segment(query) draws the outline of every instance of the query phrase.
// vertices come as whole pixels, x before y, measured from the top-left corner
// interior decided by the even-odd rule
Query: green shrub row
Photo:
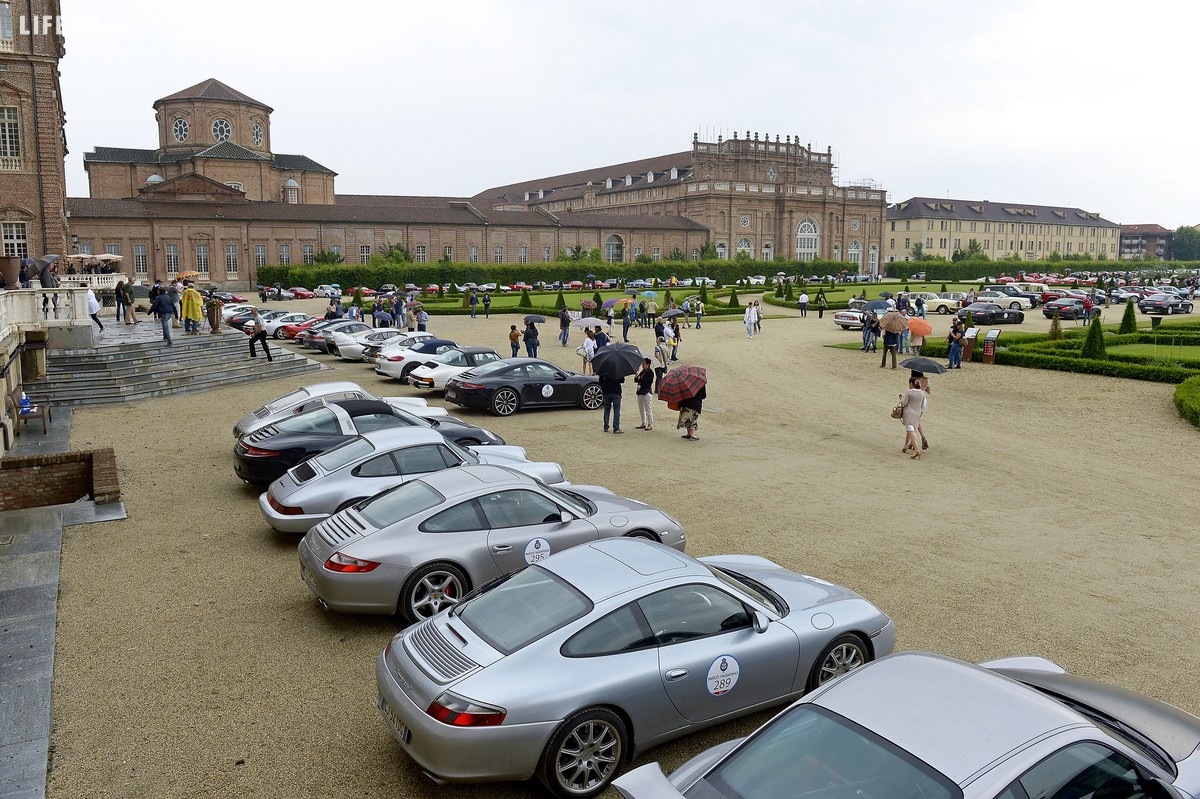
[[[961,282],[986,277],[1038,273],[1050,273],[1065,274],[1091,272],[1130,272],[1163,276],[1182,270],[1194,270],[1200,268],[1200,263],[1177,261],[1162,263],[1097,260],[1084,261],[1070,260],[1013,261],[1009,260],[965,260],[956,262],[939,259],[914,261],[894,261],[886,264],[886,273],[889,277],[904,278],[922,271],[926,273],[926,282],[935,281]]]
[[[1200,427],[1200,375],[1185,380],[1178,385],[1174,393],[1173,400],[1179,414],[1194,425]]]

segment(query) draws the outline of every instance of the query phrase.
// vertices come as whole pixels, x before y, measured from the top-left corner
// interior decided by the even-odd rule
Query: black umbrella
[[[636,289],[627,289],[623,292],[626,294],[635,296],[640,292]]]
[[[919,356],[910,358],[900,362],[900,365],[911,370],[925,373],[942,374],[948,370],[940,363],[925,357]]]
[[[661,318],[672,318],[685,315],[685,312],[679,309],[671,309],[661,314]]]
[[[635,374],[641,367],[644,356],[636,346],[620,343],[612,343],[596,350],[591,362],[592,369],[598,375],[602,375],[612,379],[618,379]]]
[[[890,307],[885,300],[872,300],[863,305],[862,309],[868,311],[885,311]]]
[[[536,314],[525,315],[524,320],[525,322],[544,323],[546,322],[546,318],[544,316]]]
[[[894,297],[893,293],[886,291],[880,291],[880,297],[884,299],[888,299]]]

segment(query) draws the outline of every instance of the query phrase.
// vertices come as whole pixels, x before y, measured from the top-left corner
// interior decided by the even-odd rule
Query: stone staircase
[[[66,403],[76,405],[120,403],[179,393],[198,391],[224,385],[296,375],[325,368],[320,364],[272,341],[271,347],[273,362],[268,364],[261,354],[254,360],[248,359],[248,341],[246,335],[226,328],[221,335],[184,336],[182,330],[174,330],[174,346],[168,347],[161,341],[161,328],[156,324],[138,324],[136,334],[108,324],[105,334],[98,334],[95,348],[47,351],[47,379],[25,381],[26,391],[35,396],[48,398],[52,404]]]

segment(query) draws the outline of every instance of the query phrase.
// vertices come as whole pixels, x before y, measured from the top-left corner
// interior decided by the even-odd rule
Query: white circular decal
[[[722,655],[713,661],[707,673],[707,691],[714,696],[721,696],[732,690],[739,678],[740,667],[737,660],[732,655]]]
[[[544,385],[541,390],[542,397],[548,398],[552,397],[554,393],[554,387],[551,385]]]
[[[551,546],[549,541],[544,538],[535,538],[528,543],[525,549],[525,560],[527,564],[533,564],[545,560],[551,553]]]

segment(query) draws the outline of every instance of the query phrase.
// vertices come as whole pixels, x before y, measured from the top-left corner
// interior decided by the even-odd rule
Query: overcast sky
[[[1200,5],[1152,0],[1133,5],[1102,0],[910,0],[901,4],[863,0],[728,0],[561,2],[546,0],[462,0],[428,3],[387,0],[207,0],[201,4],[138,0],[104,3],[62,0],[67,54],[61,66],[67,121],[69,195],[87,196],[82,154],[98,146],[156,148],[154,100],[213,77],[272,107],[272,142],[275,152],[303,154],[336,171],[338,193],[469,196],[492,186],[686,150],[697,131],[703,138],[747,132],[796,137],[820,150],[832,146],[840,183],[871,179],[888,191],[890,202],[924,196],[1080,207],[1118,223],[1159,223],[1170,228],[1199,223],[1196,39]]]

